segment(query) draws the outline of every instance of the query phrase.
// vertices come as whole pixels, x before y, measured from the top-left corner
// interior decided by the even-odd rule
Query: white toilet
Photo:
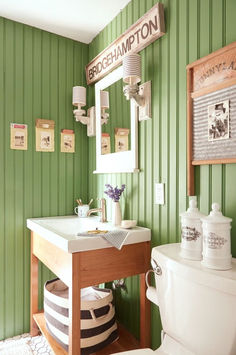
[[[119,353],[119,355],[230,355],[236,355],[236,259],[232,259],[232,269],[225,271],[217,271],[203,267],[200,261],[192,261],[180,258],[180,243],[175,243],[152,248],[152,264],[155,274],[156,288],[152,287],[148,287],[147,296],[150,300],[160,307],[161,319],[164,333],[162,345],[156,350],[146,349],[135,350]]]

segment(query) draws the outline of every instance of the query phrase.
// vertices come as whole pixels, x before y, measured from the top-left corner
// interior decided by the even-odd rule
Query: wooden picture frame
[[[36,119],[36,127],[35,125],[36,133],[36,151],[39,152],[54,152],[54,145],[55,147],[54,138],[54,132],[55,122],[52,120],[40,119]]]
[[[234,110],[232,98],[235,92],[236,97],[236,41],[186,66],[187,72],[187,154],[188,194],[190,196],[194,195],[194,166],[208,164],[215,164],[236,163],[236,127],[233,122],[233,115],[236,119],[236,105]],[[228,122],[231,122],[228,126],[229,131],[228,140],[208,140],[209,118],[209,107],[212,105],[219,106],[223,106],[225,111],[227,110],[227,105],[226,101],[229,101],[229,113]]]

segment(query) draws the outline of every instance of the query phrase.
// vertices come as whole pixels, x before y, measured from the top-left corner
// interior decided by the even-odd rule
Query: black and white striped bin
[[[95,287],[89,287],[87,288],[81,289],[81,354],[84,355],[90,354],[99,350],[118,339],[118,335],[117,326],[115,318],[115,310],[112,303],[113,299],[112,291],[108,289],[102,289]],[[45,283],[44,288],[44,311],[47,328],[50,334],[68,351],[69,339],[69,311],[68,288],[60,279],[55,279]]]

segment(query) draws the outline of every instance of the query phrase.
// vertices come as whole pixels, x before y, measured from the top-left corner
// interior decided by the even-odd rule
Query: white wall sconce
[[[81,122],[82,124],[87,125],[87,134],[90,138],[90,136],[95,136],[96,134],[95,125],[96,127],[95,118],[95,107],[93,107],[89,108],[87,112],[87,116],[85,116],[86,111],[81,108],[86,105],[86,88],[82,86],[76,86],[74,87],[73,88],[73,95],[72,104],[78,108],[74,110],[73,109],[73,113],[77,122]]]
[[[73,87],[73,95],[72,104],[78,108],[72,111],[77,122],[81,122],[82,124],[87,125],[87,136],[91,137],[96,135],[96,113],[95,106],[93,106],[87,110],[87,116],[85,116],[86,112],[86,111],[81,108],[86,105],[86,88],[82,86],[77,86]],[[109,113],[106,112],[106,109],[109,109],[109,92],[107,91],[101,91],[101,124],[107,124],[109,116]]]
[[[88,124],[88,117],[85,116],[86,111],[81,108],[86,105],[86,88],[82,86],[76,86],[74,87],[73,88],[73,97],[72,104],[75,106],[77,106],[77,109],[73,110],[74,115],[77,122],[81,122],[83,124]]]
[[[124,94],[127,100],[134,100],[139,108],[139,121],[150,119],[151,117],[151,80],[141,85],[137,85],[141,80],[141,56],[138,54],[131,54],[124,57],[123,62],[123,79],[124,83],[128,84],[123,89]]]
[[[101,124],[107,124],[109,116],[109,113],[108,113],[104,110],[109,109],[109,92],[107,91],[100,91],[100,95],[101,109]]]

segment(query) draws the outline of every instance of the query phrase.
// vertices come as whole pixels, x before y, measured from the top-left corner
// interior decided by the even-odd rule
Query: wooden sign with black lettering
[[[164,15],[164,7],[162,3],[157,3],[142,17],[118,38],[113,42],[89,63],[86,67],[86,76],[88,85],[94,83],[106,75],[120,64],[123,58],[128,54],[137,53],[154,41],[165,34]]]

